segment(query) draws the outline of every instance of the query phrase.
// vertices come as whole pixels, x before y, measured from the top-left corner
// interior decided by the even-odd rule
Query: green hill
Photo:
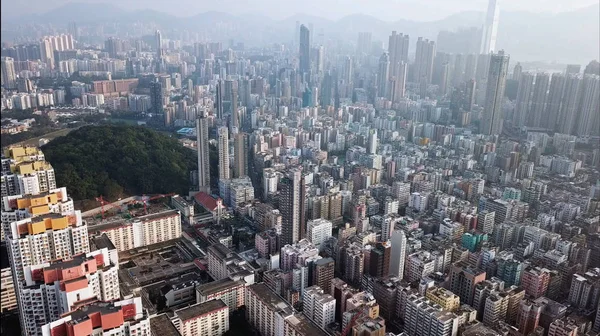
[[[109,199],[114,199],[126,194],[132,195],[141,194],[168,193],[172,192],[188,194],[190,170],[196,170],[197,162],[194,152],[180,145],[177,140],[147,128],[135,126],[114,126],[86,126],[71,132],[67,135],[54,140],[42,147],[46,160],[54,166],[58,186],[66,186],[69,193],[74,200],[89,199],[102,195]]]

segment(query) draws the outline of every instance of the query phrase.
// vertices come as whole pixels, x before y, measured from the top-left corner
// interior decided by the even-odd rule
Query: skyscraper
[[[224,99],[223,96],[224,87],[223,80],[219,80],[217,83],[216,88],[216,96],[215,101],[216,99],[215,105],[216,111],[216,115],[218,119],[222,119],[223,117],[223,113],[224,109],[223,104]]]
[[[282,218],[282,226],[281,245],[292,244],[303,238],[305,234],[304,224],[304,211],[305,189],[305,185],[301,167],[296,167],[291,169],[281,182],[281,191],[279,203],[279,208]]]
[[[414,69],[414,82],[420,83],[424,81],[426,84],[430,84],[432,79],[433,68],[433,64],[436,52],[435,42],[419,37],[417,41],[416,48],[415,60]]]
[[[408,69],[407,63],[403,61],[397,63],[393,71],[394,75],[392,77],[390,81],[391,87],[391,99],[393,103],[397,102],[401,99],[405,97],[406,79],[407,79]]]
[[[218,154],[219,160],[218,164],[219,180],[230,179],[229,160],[229,137],[228,132],[229,132],[227,127],[218,127]]]
[[[547,103],[549,85],[550,77],[548,73],[543,72],[536,74],[535,83],[534,89],[532,93],[531,102],[528,119],[527,125],[531,127],[543,127],[544,121],[547,117],[545,114],[546,112],[546,101]]]
[[[387,53],[383,53],[380,58],[379,63],[377,83],[377,97],[387,97],[387,90],[389,78],[389,70],[390,66],[389,57]]]
[[[163,102],[163,90],[162,85],[160,82],[156,81],[150,83],[150,99],[152,108],[152,112],[158,114],[164,113]]]
[[[198,181],[199,191],[203,192],[210,193],[210,177],[209,154],[208,120],[203,114],[196,119],[197,144],[198,164]]]
[[[404,268],[406,256],[407,241],[403,230],[394,230],[390,238],[391,242],[391,247],[390,266],[389,270],[391,276],[398,277],[399,279],[403,279],[404,273]]]
[[[1,57],[1,67],[0,69],[2,73],[1,75],[2,85],[7,89],[13,89],[17,88],[17,84],[13,58],[9,57]]]
[[[584,75],[582,85],[581,100],[579,110],[577,129],[575,135],[580,136],[599,135],[600,121],[600,114],[599,110],[600,106],[600,77],[597,75],[589,75]]]
[[[372,36],[371,32],[359,32],[358,35],[357,50],[357,54],[370,54],[372,45]]]
[[[566,134],[571,134],[576,124],[577,113],[581,95],[581,84],[582,80],[581,75],[567,75],[565,83],[563,98],[560,107],[560,113],[558,125],[558,132]]]
[[[162,39],[161,34],[159,30],[156,30],[155,35],[155,41],[156,45],[157,57],[160,58],[163,56],[163,50]]]
[[[566,76],[562,74],[558,73],[553,73],[551,79],[549,91],[547,100],[546,109],[546,117],[542,119],[542,127],[550,129],[555,131],[560,115],[560,109],[562,100],[564,95],[564,91],[566,80]]]
[[[310,82],[310,30],[304,25],[300,25],[300,33],[299,56],[299,71],[303,82]]]
[[[488,5],[487,13],[484,25],[482,29],[482,37],[480,53],[483,54],[493,53],[496,49],[496,41],[498,29],[499,19],[499,7],[498,0],[489,0]]]
[[[373,128],[374,129],[369,130],[368,144],[368,148],[367,150],[368,154],[376,154],[377,149],[378,145],[378,138],[377,129]]]
[[[396,75],[396,67],[398,63],[403,62],[408,62],[409,36],[401,33],[399,35],[396,31],[392,31],[392,33],[389,37],[388,51],[391,68],[390,72],[392,76]]]
[[[249,143],[248,134],[244,133],[236,133],[234,141],[234,178],[240,178],[238,177],[248,176],[248,161]]]
[[[517,95],[513,117],[513,125],[520,127],[525,126],[529,113],[531,98],[533,90],[534,85],[535,75],[531,73],[525,71],[520,77]]]
[[[488,135],[499,135],[502,131],[503,116],[502,105],[504,97],[505,86],[509,60],[509,56],[505,55],[503,51],[499,51],[498,54],[493,54],[490,61],[485,101],[483,115],[483,119],[481,125],[481,133]]]
[[[231,120],[231,126],[237,128],[239,131],[241,123],[239,116],[238,109],[238,84],[237,80],[227,79],[225,81],[225,85],[224,96],[225,100],[229,102],[230,110],[229,109]]]

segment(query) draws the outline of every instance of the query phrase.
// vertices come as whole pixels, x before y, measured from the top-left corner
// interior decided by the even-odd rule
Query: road
[[[65,128],[59,130],[48,133],[39,137],[34,138],[27,140],[25,140],[15,144],[16,145],[27,145],[38,146],[39,144],[39,139],[44,138],[50,140],[52,140],[58,137],[63,136],[76,129],[77,128]]]

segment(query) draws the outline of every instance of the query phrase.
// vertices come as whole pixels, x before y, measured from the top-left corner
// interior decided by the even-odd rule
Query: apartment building
[[[202,303],[198,303],[182,309],[175,311],[174,324],[178,329],[182,336],[218,336],[222,335],[229,330],[229,310],[226,304],[220,300],[212,300]]]

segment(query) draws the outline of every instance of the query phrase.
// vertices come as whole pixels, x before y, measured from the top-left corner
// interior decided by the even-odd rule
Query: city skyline
[[[164,13],[180,17],[184,17],[213,11],[241,15],[265,16],[274,19],[284,19],[297,15],[303,15],[311,13],[316,17],[320,17],[332,20],[338,20],[346,16],[359,14],[373,16],[385,21],[408,19],[425,22],[432,20],[438,20],[465,11],[476,11],[485,14],[489,2],[482,0],[474,0],[464,1],[456,0],[450,1],[430,0],[426,1],[404,0],[392,2],[379,0],[370,2],[366,8],[361,1],[351,0],[345,0],[335,5],[320,1],[312,0],[300,4],[291,3],[286,6],[277,6],[275,0],[263,0],[253,2],[251,7],[246,7],[237,0],[230,0],[213,5],[204,3],[201,7],[196,7],[194,2],[187,2],[183,0],[182,5],[192,9],[184,14],[180,11],[176,10],[160,1],[146,1],[142,7],[137,3],[107,0],[81,0],[77,1],[63,0],[55,2],[51,6],[40,0],[29,0],[16,5],[6,2],[2,4],[2,18],[9,13],[18,12],[26,9],[31,14],[42,14],[69,5],[90,4],[97,5],[104,4],[130,11],[139,11],[150,10]],[[533,3],[514,0],[504,0],[500,2],[501,11],[545,13],[557,13],[573,11],[596,4],[595,0],[581,0],[571,1],[567,4],[560,0],[543,0]],[[436,7],[435,14],[430,11],[431,5]],[[392,16],[389,11],[399,13]],[[307,7],[313,10],[307,11]]]

